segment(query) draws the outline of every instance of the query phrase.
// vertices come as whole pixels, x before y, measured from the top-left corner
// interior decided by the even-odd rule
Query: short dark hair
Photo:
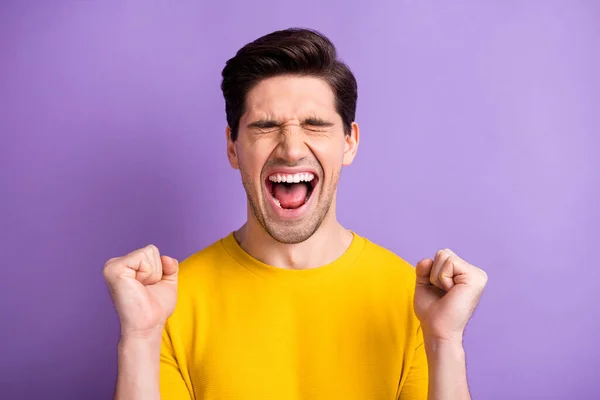
[[[273,32],[257,39],[241,48],[234,57],[228,60],[222,72],[222,81],[221,88],[225,101],[227,123],[230,127],[232,141],[237,139],[240,118],[244,114],[246,97],[249,91],[263,79],[281,75],[313,76],[324,79],[334,92],[336,109],[342,119],[345,133],[349,134],[355,118],[357,98],[357,81],[347,65],[337,58],[337,50],[331,41],[322,34],[314,30],[299,28],[292,28]]]

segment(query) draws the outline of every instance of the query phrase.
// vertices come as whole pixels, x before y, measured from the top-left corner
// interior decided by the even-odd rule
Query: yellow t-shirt
[[[413,309],[415,274],[413,267],[391,252],[356,234],[346,252],[334,262],[318,268],[303,270],[282,269],[261,263],[244,251],[231,234],[183,261],[180,266],[178,303],[175,311],[166,324],[161,352],[160,384],[162,400],[200,399],[207,400],[333,400],[426,400],[428,382],[427,363],[420,326]]]

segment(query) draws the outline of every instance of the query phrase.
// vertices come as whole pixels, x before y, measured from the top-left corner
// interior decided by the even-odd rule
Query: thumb
[[[416,266],[416,276],[417,276],[416,280],[418,284],[422,284],[427,285],[431,284],[430,277],[431,271],[435,260],[427,258],[429,259],[424,259],[418,262]]]
[[[179,264],[177,260],[173,258],[163,255],[161,257],[162,267],[163,273],[162,280],[176,280],[179,268]]]

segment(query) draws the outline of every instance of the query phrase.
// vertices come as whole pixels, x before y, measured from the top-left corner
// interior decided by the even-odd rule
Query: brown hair
[[[261,37],[241,48],[234,57],[228,60],[222,72],[222,81],[221,88],[225,101],[227,122],[231,130],[231,139],[236,141],[239,125],[239,121],[244,112],[247,93],[261,80],[271,77],[290,74],[304,76],[312,76],[324,79],[332,88],[336,101],[336,109],[342,119],[345,133],[350,134],[351,125],[355,118],[357,98],[357,82],[352,72],[342,61],[338,60],[336,48],[330,40],[322,34],[313,30],[297,28],[276,31]]]

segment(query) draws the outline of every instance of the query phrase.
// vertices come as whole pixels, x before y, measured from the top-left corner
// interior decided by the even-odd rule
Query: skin
[[[246,251],[267,264],[296,269],[317,267],[333,261],[347,249],[352,239],[352,234],[338,223],[336,216],[336,191],[342,167],[351,164],[357,152],[359,141],[359,129],[357,123],[352,123],[350,134],[345,134],[341,117],[335,110],[333,92],[323,80],[310,77],[281,76],[263,80],[247,94],[246,111],[240,120],[238,136],[235,141],[231,141],[231,130],[227,128],[227,155],[232,168],[239,169],[248,199],[248,222],[236,232],[236,239]],[[300,169],[314,169],[318,178],[318,183],[312,194],[313,206],[305,216],[293,221],[278,218],[268,205],[264,185],[268,169],[291,165]]]
[[[349,132],[344,132],[341,117],[336,112],[333,92],[324,81],[314,77],[280,76],[261,81],[249,92],[237,139],[232,141],[230,128],[226,129],[228,159],[232,167],[239,170],[248,200],[248,218],[245,224],[235,232],[236,239],[249,254],[267,264],[292,269],[314,268],[334,261],[349,247],[353,235],[336,220],[336,190],[342,167],[352,164],[359,145],[359,127],[353,123]],[[161,336],[165,321],[172,313],[176,306],[178,265],[176,260],[160,254],[155,246],[151,245],[105,263],[104,275],[121,322],[121,339],[119,343],[118,378],[115,399],[159,399],[159,360]],[[465,328],[488,281],[485,272],[463,260],[448,248],[418,262],[414,304],[415,312],[422,325],[430,373],[428,400],[470,400],[466,374],[465,354],[462,342]],[[269,204],[264,184],[269,171],[280,166],[309,168],[315,172],[319,182],[312,195],[312,202],[303,215],[291,221],[278,215]]]
[[[488,280],[487,273],[465,261],[448,248],[438,251],[433,259],[427,258],[420,261],[416,266],[417,275],[414,302],[415,313],[422,325],[429,368],[429,400],[471,400],[467,380],[465,353],[463,346],[463,339],[465,328],[479,301]]]
[[[136,399],[155,400],[160,399],[159,383],[160,349],[162,332],[165,322],[175,309],[177,295],[178,261],[168,256],[161,256],[157,247],[151,244],[143,248],[135,250],[124,256],[110,259],[106,263],[103,270],[105,280],[120,320],[121,334],[118,346],[118,375],[114,398],[120,400],[132,400]]]

